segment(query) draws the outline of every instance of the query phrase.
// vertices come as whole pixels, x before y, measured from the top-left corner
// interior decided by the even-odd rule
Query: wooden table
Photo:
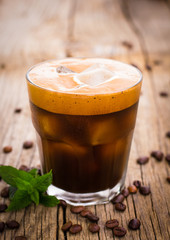
[[[86,57],[103,57],[116,59],[136,65],[142,70],[144,79],[136,126],[129,163],[126,181],[127,186],[137,179],[150,186],[152,193],[148,196],[143,196],[138,193],[130,196],[125,201],[127,208],[124,213],[117,212],[111,204],[88,207],[100,217],[99,225],[101,229],[99,234],[90,234],[87,228],[88,222],[79,216],[70,213],[70,206],[65,211],[58,207],[46,208],[40,205],[36,207],[33,205],[18,212],[6,213],[0,213],[0,221],[6,221],[10,219],[16,219],[21,225],[17,231],[7,230],[0,235],[0,239],[4,240],[15,239],[15,236],[23,235],[32,240],[77,239],[81,240],[92,239],[116,239],[111,230],[106,230],[104,226],[107,219],[117,218],[126,229],[129,220],[136,217],[141,220],[141,229],[136,231],[128,230],[124,239],[145,240],[170,240],[169,216],[170,202],[170,186],[166,179],[170,172],[169,166],[165,159],[159,163],[152,157],[146,165],[140,166],[135,162],[139,156],[150,155],[151,150],[161,150],[166,154],[170,153],[170,139],[164,136],[170,128],[170,4],[167,0],[163,1],[143,0],[87,0],[53,0],[49,1],[45,0],[0,0],[0,87],[1,91],[0,110],[0,149],[9,144],[14,148],[11,153],[5,154],[0,150],[0,163],[17,167],[23,164],[35,167],[39,162],[34,129],[31,122],[25,78],[25,74],[28,68],[34,64],[44,60],[56,58],[85,56]],[[63,234],[61,227],[66,220],[72,220],[73,223],[82,223],[83,231],[77,235]],[[35,142],[34,147],[28,150],[23,150],[22,145],[25,140],[31,140]],[[162,90],[168,92],[169,96],[164,98],[159,95]],[[18,107],[22,108],[22,112],[17,114],[13,111]],[[9,202],[1,198],[0,202]],[[5,184],[1,181],[1,189]]]

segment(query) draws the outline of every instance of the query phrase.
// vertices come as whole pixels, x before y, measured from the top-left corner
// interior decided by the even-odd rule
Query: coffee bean
[[[37,173],[40,177],[42,174],[42,172],[40,168],[37,168]]]
[[[9,229],[15,229],[19,228],[20,224],[16,221],[14,220],[10,220],[12,221],[7,221],[6,224]]]
[[[9,207],[5,204],[0,204],[0,212],[5,212],[5,210]]]
[[[120,194],[118,195],[111,200],[113,204],[115,204],[119,202],[123,202],[124,198],[123,194]]]
[[[155,158],[156,160],[161,161],[163,159],[164,155],[161,151],[152,151],[151,154],[151,156]]]
[[[16,235],[15,240],[27,240],[27,237],[23,236],[17,236]]]
[[[70,233],[73,234],[80,233],[78,232],[82,231],[82,226],[78,224],[75,224],[71,226],[69,230]]]
[[[90,210],[84,209],[86,210],[81,211],[80,215],[83,217],[86,217],[88,213],[89,214],[93,214],[92,213]]]
[[[126,187],[125,189],[123,189],[121,193],[124,197],[128,197],[129,195],[129,191]]]
[[[95,233],[99,232],[100,228],[98,224],[94,223],[92,223],[88,226],[88,230],[93,233]]]
[[[29,168],[25,165],[21,165],[19,168],[19,170],[22,170],[27,172],[31,169]]]
[[[130,185],[128,188],[129,192],[132,194],[136,194],[137,193],[137,189],[135,185]]]
[[[117,237],[121,237],[125,236],[125,235],[127,232],[125,228],[121,227],[115,227],[113,230],[114,235]]]
[[[61,229],[64,231],[64,232],[69,230],[72,225],[72,223],[73,222],[69,221],[67,222],[63,225]]]
[[[7,146],[3,147],[3,152],[6,153],[10,153],[12,151],[12,147],[10,146]]]
[[[169,164],[170,162],[170,154],[167,154],[165,158],[166,159]]]
[[[0,232],[3,232],[5,228],[5,223],[4,222],[0,222]]]
[[[67,206],[67,205],[66,201],[65,201],[61,199],[58,200],[60,201],[58,205],[59,206],[63,207],[61,208],[66,208]]]
[[[170,177],[169,175],[166,179],[170,184]]]
[[[9,187],[4,187],[1,192],[1,197],[6,198],[10,197],[9,196]]]
[[[20,108],[16,108],[14,112],[17,113],[19,113],[23,110]]]
[[[150,192],[150,187],[148,186],[140,186],[139,190],[142,195],[146,195],[150,194],[151,190]]]
[[[122,45],[129,49],[132,49],[133,47],[132,43],[131,43],[127,41],[122,41]]]
[[[117,219],[110,219],[112,220],[108,220],[105,224],[106,228],[112,229],[116,227],[118,227],[119,223]]]
[[[163,91],[158,94],[162,97],[168,97],[168,93],[164,91]]]
[[[119,211],[125,211],[126,207],[127,206],[123,203],[120,202],[115,204],[115,209]]]
[[[170,132],[169,130],[166,134],[166,137],[170,138]]]
[[[142,156],[138,158],[137,161],[138,164],[142,165],[146,164],[149,160],[149,157],[145,156]]]
[[[87,217],[90,221],[94,222],[97,222],[99,219],[100,218],[92,213],[88,213],[86,216],[86,219]]]
[[[161,65],[162,63],[162,61],[161,60],[157,60],[157,59],[152,62],[156,65]]]
[[[0,175],[0,180],[1,182],[2,178]]]
[[[6,64],[5,63],[1,63],[0,66],[1,69],[5,69],[6,68]]]
[[[130,221],[128,225],[129,228],[133,230],[135,230],[139,229],[141,224],[139,220],[137,219],[134,219],[130,220]]]
[[[141,186],[141,181],[137,180],[136,179],[133,183],[134,187],[135,185],[137,189],[138,188]]]
[[[148,64],[146,64],[145,67],[148,71],[151,71],[152,69],[152,67]]]
[[[70,211],[75,214],[78,214],[84,210],[86,208],[83,206],[75,206],[71,207]]]
[[[25,141],[23,144],[23,148],[25,149],[29,149],[33,147],[33,142],[31,141]]]

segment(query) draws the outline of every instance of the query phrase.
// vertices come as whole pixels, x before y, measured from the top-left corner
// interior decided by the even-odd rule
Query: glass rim
[[[69,92],[50,89],[45,88],[38,85],[31,81],[30,77],[29,79],[29,74],[31,71],[33,69],[38,66],[44,64],[42,63],[46,63],[50,61],[56,61],[64,59],[81,59],[85,57],[66,57],[68,58],[55,59],[51,59],[35,64],[31,67],[30,67],[26,73],[26,80],[32,85],[36,87],[42,89],[40,90],[45,90],[50,92],[70,95],[90,96],[99,95],[103,95],[108,94],[106,95],[119,93],[125,91],[129,89],[131,89],[139,84],[143,79],[143,75],[141,71],[136,67],[130,64],[120,61],[112,59],[106,58],[88,57],[85,59],[102,59],[109,60],[120,63],[120,64],[124,64],[130,67],[135,69],[139,74],[139,79],[136,83],[131,86],[127,88],[116,91],[103,93],[84,93],[72,92],[74,93]]]

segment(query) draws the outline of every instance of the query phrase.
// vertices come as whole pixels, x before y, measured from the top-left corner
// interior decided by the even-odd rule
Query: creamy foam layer
[[[32,102],[39,107],[52,112],[57,113],[80,115],[93,115],[104,114],[122,110],[132,105],[138,101],[141,84],[141,73],[135,68],[131,66],[114,60],[97,58],[82,59],[72,58],[68,58],[61,60],[53,60],[41,63],[29,70],[27,74],[29,95]]]

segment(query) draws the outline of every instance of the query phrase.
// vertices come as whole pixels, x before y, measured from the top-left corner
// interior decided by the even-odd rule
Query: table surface
[[[128,208],[123,213],[115,211],[112,203],[88,207],[100,217],[99,224],[101,229],[99,234],[91,234],[88,230],[88,221],[70,212],[70,206],[65,210],[57,207],[51,208],[46,208],[40,205],[36,207],[33,205],[20,211],[0,214],[0,221],[6,221],[10,219],[16,219],[21,225],[17,231],[7,230],[0,235],[0,239],[4,240],[15,239],[15,236],[24,235],[32,240],[77,239],[102,239],[116,239],[111,231],[104,228],[106,220],[117,218],[126,229],[129,220],[136,217],[141,220],[141,230],[133,231],[128,230],[124,239],[154,240],[155,239],[166,240],[170,239],[169,217],[170,201],[170,186],[166,179],[170,172],[168,163],[165,159],[159,163],[151,157],[146,165],[141,166],[135,163],[137,158],[144,155],[149,156],[152,150],[161,150],[166,154],[170,153],[170,139],[164,136],[170,128],[170,10],[170,4],[168,0],[163,1],[143,0],[89,0],[85,1],[77,0],[32,0],[28,1],[24,0],[0,0],[0,6],[0,89],[1,93],[0,110],[0,149],[9,144],[13,147],[13,151],[7,155],[0,151],[0,163],[17,167],[23,164],[34,166],[40,163],[36,144],[31,149],[25,150],[21,147],[25,140],[32,140],[36,143],[35,134],[31,121],[25,78],[25,74],[28,68],[34,64],[47,59],[70,57],[102,57],[111,58],[137,65],[143,72],[143,84],[139,107],[137,120],[129,162],[126,183],[126,187],[135,180],[140,180],[144,184],[150,186],[152,193],[148,196],[143,196],[138,193],[130,196],[124,201]],[[68,233],[64,235],[60,227],[68,220],[82,224],[83,230],[80,234],[72,235]],[[168,92],[169,96],[164,98],[159,95],[162,90]],[[14,110],[19,107],[23,109],[20,114],[15,114]],[[4,184],[1,180],[0,184],[1,190]],[[1,198],[0,202],[9,202]]]

